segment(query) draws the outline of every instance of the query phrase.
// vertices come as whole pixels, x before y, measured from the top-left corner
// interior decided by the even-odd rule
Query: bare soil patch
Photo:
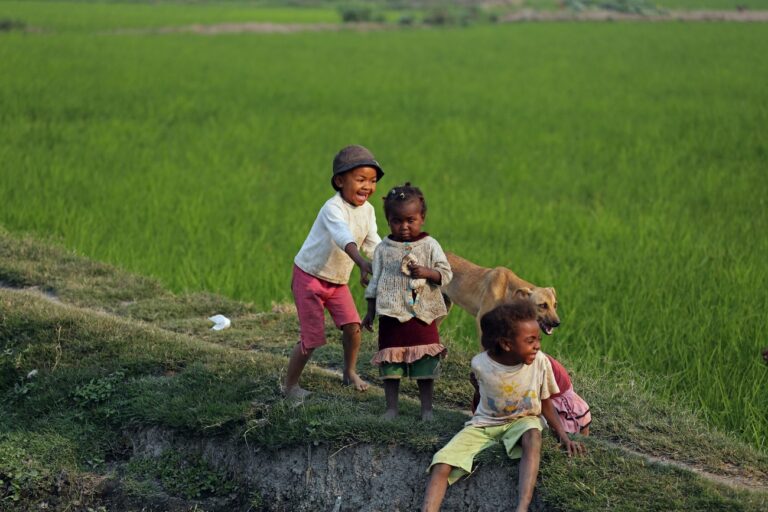
[[[580,12],[562,11],[548,12],[526,9],[503,16],[500,21],[509,23],[520,22],[557,22],[570,21],[574,22],[621,21],[644,22],[669,22],[673,21],[696,22],[768,22],[768,11],[721,11],[717,10],[685,11],[672,11],[655,14],[634,14],[603,10],[585,11]]]
[[[594,10],[578,12],[566,11],[540,11],[529,9],[524,9],[501,17],[499,21],[503,23],[538,22],[718,22],[768,22],[768,11],[721,11],[717,10],[697,11],[672,11],[654,14],[634,14],[603,10]],[[170,27],[125,29],[108,32],[112,34],[171,34],[186,33],[204,35],[213,35],[247,33],[278,34],[288,34],[304,32],[334,32],[343,31],[364,32],[392,30],[401,28],[396,24],[376,23],[298,23],[244,22],[238,23],[198,24]]]
[[[281,23],[259,22],[199,24],[172,27],[121,29],[110,33],[115,34],[166,34],[187,33],[203,35],[212,35],[246,33],[283,34],[288,34],[302,32],[310,32],[347,31],[364,32],[388,30],[396,26],[382,23],[349,23],[345,24],[333,23]]]

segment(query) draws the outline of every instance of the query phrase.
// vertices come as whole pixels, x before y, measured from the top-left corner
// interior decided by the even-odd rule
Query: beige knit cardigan
[[[415,317],[427,323],[448,314],[442,295],[440,287],[449,283],[453,275],[446,257],[439,243],[433,237],[427,236],[417,241],[411,242],[397,242],[387,237],[376,248],[373,260],[373,273],[365,293],[366,299],[376,298],[376,314],[397,318],[401,323]],[[402,272],[401,267],[402,258],[409,253],[415,256],[419,264],[433,269],[440,273],[442,280],[440,286],[427,280],[427,285],[417,289],[417,293],[414,300],[410,277]]]

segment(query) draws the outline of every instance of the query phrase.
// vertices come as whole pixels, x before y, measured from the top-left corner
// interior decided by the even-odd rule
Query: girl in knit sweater
[[[362,324],[371,331],[375,315],[379,314],[379,350],[371,362],[378,365],[384,382],[386,405],[385,419],[394,419],[398,414],[398,399],[400,379],[407,376],[417,381],[421,404],[421,420],[428,421],[432,419],[432,404],[433,384],[439,370],[439,359],[447,350],[440,342],[436,320],[448,314],[439,288],[451,281],[452,273],[446,257],[438,242],[421,229],[425,219],[427,208],[423,193],[417,188],[407,183],[389,191],[384,200],[384,210],[391,233],[375,250],[372,277],[365,293],[369,308]]]

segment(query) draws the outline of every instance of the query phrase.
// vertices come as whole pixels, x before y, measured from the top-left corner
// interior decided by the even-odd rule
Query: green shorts
[[[478,427],[469,425],[459,432],[440,450],[435,454],[427,472],[431,470],[432,466],[439,463],[447,464],[453,467],[448,479],[448,484],[453,484],[463,476],[472,472],[474,457],[479,453],[500,440],[504,445],[508,458],[515,459],[522,457],[522,448],[518,442],[524,433],[530,429],[543,430],[542,420],[537,416],[526,416],[500,426]]]
[[[440,370],[440,361],[439,357],[426,355],[420,359],[411,363],[382,363],[379,367],[380,376],[384,379],[400,379],[407,376],[413,379],[435,379],[439,376]]]

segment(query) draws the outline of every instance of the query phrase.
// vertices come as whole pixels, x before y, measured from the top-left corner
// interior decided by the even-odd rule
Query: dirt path
[[[674,467],[680,469],[692,472],[707,480],[717,484],[724,485],[734,489],[741,490],[768,492],[768,482],[755,478],[739,474],[739,468],[733,467],[731,469],[733,473],[728,476],[709,472],[697,466],[678,461],[668,458],[655,456],[639,452],[626,447],[617,445],[609,441],[600,440],[599,442],[611,447],[618,448],[629,455],[640,457],[650,463]]]
[[[671,11],[663,13],[643,15],[600,10],[596,11],[571,12],[566,10],[545,12],[525,9],[502,17],[500,21],[509,23],[520,22],[599,22],[625,21],[638,22],[673,22],[677,21],[692,22],[768,22],[768,11],[751,11],[747,10],[739,11]]]
[[[524,9],[517,12],[508,14],[500,18],[500,23],[543,22],[760,22],[768,22],[768,11],[671,11],[663,13],[643,15],[600,10],[576,12],[566,10],[558,11],[540,11]],[[150,28],[118,29],[105,34],[120,35],[171,34],[186,33],[204,35],[237,34],[242,33],[287,34],[306,32],[336,32],[343,31],[364,32],[394,30],[402,27],[396,24],[378,23],[282,23],[260,22],[244,22],[236,23],[199,24]],[[429,27],[422,24],[408,29]]]
[[[501,17],[499,21],[503,23],[542,22],[594,22],[598,21],[657,22],[683,21],[688,22],[743,22],[763,23],[768,22],[768,11],[671,11],[662,13],[645,15],[624,13],[612,11],[590,11],[574,12],[565,10],[559,11],[537,11],[530,9],[523,10]],[[251,23],[218,23],[207,25],[200,24],[171,27],[124,29],[114,30],[109,34],[177,34],[181,33],[207,35],[252,33],[265,34],[291,34],[299,32],[335,32],[346,30],[357,32],[366,32],[398,29],[399,25],[382,23]]]
[[[210,35],[245,33],[288,34],[302,32],[332,32],[345,31],[364,32],[388,30],[395,29],[396,25],[380,23],[281,23],[259,22],[243,22],[240,23],[199,24],[167,27],[151,28],[121,29],[109,32],[108,34],[127,35],[191,33],[191,34]]]

